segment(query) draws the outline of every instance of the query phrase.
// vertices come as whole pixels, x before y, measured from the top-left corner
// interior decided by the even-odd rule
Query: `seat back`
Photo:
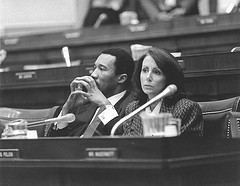
[[[229,112],[227,115],[228,121],[230,124],[231,134],[232,138],[240,138],[240,112]]]
[[[18,119],[23,119],[28,121],[29,122],[41,121],[55,117],[56,117],[59,112],[60,108],[59,106],[55,106],[51,108],[39,109],[24,109],[14,108],[0,107],[0,135],[1,135],[5,127],[5,124],[10,121],[12,121]],[[46,127],[47,126],[44,125],[40,126],[33,127],[29,130],[37,130],[38,136],[38,137],[42,137],[46,136],[46,130],[45,132]]]
[[[204,136],[209,137],[215,137],[232,138],[231,134],[230,123],[228,122],[227,115],[230,112],[239,112],[240,110],[240,97],[235,97],[231,98],[222,100],[214,101],[202,102],[198,102],[202,109],[203,116],[204,122]]]

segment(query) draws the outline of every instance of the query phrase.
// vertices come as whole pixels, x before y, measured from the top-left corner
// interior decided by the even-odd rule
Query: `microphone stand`
[[[27,128],[29,128],[43,125],[51,123],[54,123],[50,121],[44,120],[45,121],[40,121],[32,122],[27,125]]]
[[[104,21],[108,19],[108,18],[107,14],[103,13],[101,14],[100,14],[98,18],[94,24],[93,27],[95,29],[99,28],[99,27],[103,22]]]
[[[165,90],[147,102],[143,105],[132,112],[118,121],[113,127],[111,131],[111,134],[109,134],[113,137],[117,128],[123,123],[131,118],[137,114],[141,111],[155,102],[165,97],[172,95],[176,92],[177,88],[176,85],[169,85]]]
[[[60,122],[66,122],[70,123],[74,121],[75,119],[75,115],[70,113],[70,114],[65,115],[60,117],[47,119],[45,120],[32,122],[27,125],[27,128],[29,128],[43,125],[51,123]]]

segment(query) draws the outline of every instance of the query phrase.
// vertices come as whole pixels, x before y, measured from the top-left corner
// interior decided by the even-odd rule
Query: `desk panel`
[[[71,138],[57,138],[25,140],[0,140],[0,149],[6,149],[8,148],[20,150],[20,159],[0,159],[0,167],[1,185],[7,184],[12,185],[29,185],[33,183],[48,185],[116,185],[192,185],[238,185],[240,182],[240,162],[240,142],[238,139],[190,138],[177,137],[173,138],[116,138],[96,138],[85,139]],[[117,153],[116,157],[101,157],[89,158],[86,154],[88,148],[93,149],[116,149]]]

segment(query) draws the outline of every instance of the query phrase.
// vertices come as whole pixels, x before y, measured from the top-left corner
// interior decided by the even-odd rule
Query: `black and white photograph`
[[[215,186],[240,186],[240,0],[0,0],[0,186]]]

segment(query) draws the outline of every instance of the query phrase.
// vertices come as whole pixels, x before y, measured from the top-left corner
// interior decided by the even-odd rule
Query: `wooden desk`
[[[186,186],[199,185],[238,185],[240,182],[240,143],[239,139],[221,139],[187,138],[177,137],[175,138],[97,138],[87,139],[71,138],[19,140],[0,140],[0,149],[18,149],[20,153],[20,157],[15,159],[7,158],[0,158],[0,185],[19,186],[42,185],[46,186],[55,185],[117,185],[168,185],[182,185]]]
[[[2,66],[17,66],[27,64],[47,64],[64,61],[61,54],[61,48],[64,46],[69,46],[72,60],[80,60],[84,63],[92,62],[101,52],[103,49],[111,47],[120,47],[130,51],[130,45],[138,43],[167,49],[171,51],[176,51],[181,52],[184,54],[190,54],[216,52],[230,51],[234,47],[239,45],[240,37],[240,13],[230,14],[212,15],[205,17],[195,16],[191,16],[183,18],[179,18],[169,21],[153,22],[144,22],[137,25],[125,26],[104,26],[97,29],[88,28],[75,30],[68,30],[63,32],[25,36],[14,36],[2,38],[1,45],[8,52],[8,56],[3,63]]]
[[[1,90],[0,103],[4,106],[26,108],[40,108],[49,107],[57,105],[62,105],[66,100],[70,92],[69,85],[72,80],[77,76],[87,75],[92,69],[92,63],[88,63],[88,65],[81,65],[76,67],[35,70],[6,72],[0,73],[0,92]],[[185,77],[185,86],[187,91],[193,93],[192,98],[197,101],[212,100],[227,98],[240,95],[240,70],[240,52],[229,53],[217,53],[197,55],[187,55],[180,58],[179,59],[180,64],[182,65]]]

